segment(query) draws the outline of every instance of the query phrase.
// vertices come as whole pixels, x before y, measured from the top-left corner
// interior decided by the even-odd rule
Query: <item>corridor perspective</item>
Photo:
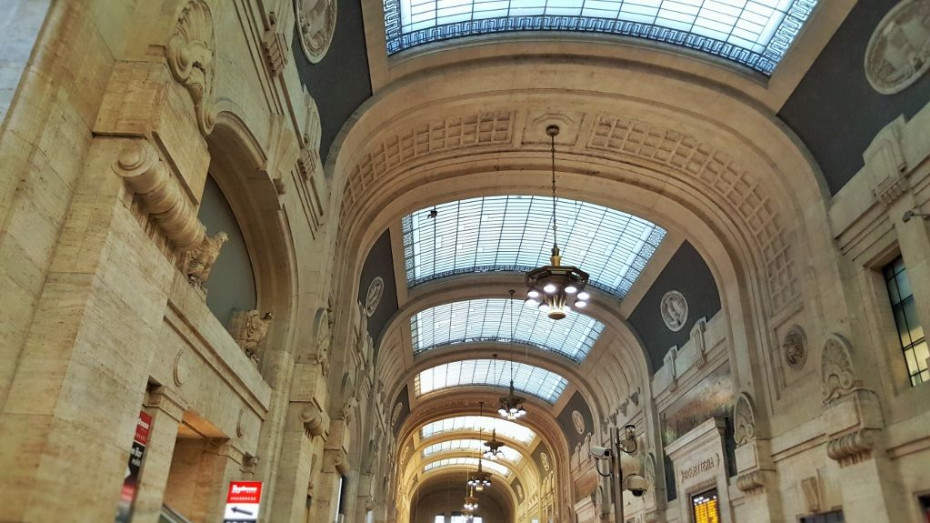
[[[930,0],[0,0],[0,523],[930,523],[930,289]]]

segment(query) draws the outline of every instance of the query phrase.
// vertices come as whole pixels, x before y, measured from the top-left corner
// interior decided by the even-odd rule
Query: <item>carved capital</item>
[[[757,437],[756,430],[756,421],[753,406],[749,395],[744,392],[738,396],[733,408],[734,435],[734,439],[737,446],[745,445]]]
[[[167,167],[160,158],[154,146],[144,139],[137,139],[122,150],[113,166],[113,171],[122,178],[129,191],[140,198],[143,210],[166,238],[181,252],[189,251],[202,244],[206,234],[204,227],[197,218],[197,213],[180,184],[171,175]]]

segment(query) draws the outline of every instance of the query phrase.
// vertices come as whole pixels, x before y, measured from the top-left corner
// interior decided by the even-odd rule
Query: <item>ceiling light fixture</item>
[[[503,453],[500,449],[505,445],[502,441],[496,439],[496,428],[492,432],[492,438],[488,441],[484,442],[483,445],[488,448],[482,452],[485,458],[491,461],[495,461],[498,459],[503,457]]]
[[[474,490],[479,492],[483,491],[485,487],[491,487],[491,474],[482,470],[482,459],[480,455],[479,456],[478,470],[468,478],[467,485],[474,488]],[[483,421],[483,402],[479,402],[479,423]],[[479,439],[482,439],[483,430],[483,426],[479,425]]]
[[[469,486],[463,507],[464,511],[473,512],[478,509],[478,498],[474,494],[473,487]]]
[[[499,414],[509,420],[514,420],[524,416],[526,413],[524,406],[524,398],[520,397],[515,394],[514,381],[514,372],[513,368],[514,364],[513,351],[514,330],[513,313],[513,299],[515,291],[510,290],[510,334],[510,371],[511,375],[509,391],[508,395],[500,398]]]
[[[552,204],[552,220],[553,244],[550,265],[541,266],[526,273],[527,295],[527,303],[536,305],[551,319],[558,320],[566,317],[568,310],[572,307],[583,308],[587,306],[590,296],[585,290],[590,275],[575,266],[561,266],[561,255],[557,241],[555,159],[555,138],[559,133],[559,126],[551,125],[545,129],[551,140]]]

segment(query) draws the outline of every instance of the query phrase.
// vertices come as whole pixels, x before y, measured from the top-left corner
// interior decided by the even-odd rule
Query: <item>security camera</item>
[[[635,497],[642,497],[648,488],[648,483],[646,479],[639,475],[635,474],[630,476],[626,479],[626,487]]]
[[[592,445],[590,448],[590,452],[591,456],[597,459],[605,459],[610,457],[610,449],[605,447],[595,446]]]

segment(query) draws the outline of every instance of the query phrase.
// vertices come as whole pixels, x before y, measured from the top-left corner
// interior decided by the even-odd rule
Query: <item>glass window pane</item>
[[[924,332],[917,315],[916,304],[915,300],[912,297],[902,303],[910,338],[914,342],[923,338],[924,338]]]
[[[522,300],[496,299],[476,299],[440,305],[419,312],[410,319],[414,355],[438,348],[462,343],[479,342],[495,342],[524,344],[561,355],[576,363],[582,362],[596,342],[604,328],[602,323],[590,317],[573,311],[569,312],[567,317],[557,321],[549,318],[535,307],[526,307]],[[513,317],[513,325],[511,328],[511,306]]]
[[[423,44],[454,38],[500,32],[542,30],[599,32],[654,40],[691,48],[728,59],[768,76],[784,55],[819,2],[815,0],[781,0],[777,2],[687,0],[383,0],[387,50],[389,55]]]
[[[551,198],[513,195],[475,198],[442,204],[412,213],[402,220],[408,287],[454,274],[493,271],[527,271],[548,261],[552,245],[551,220]],[[578,266],[590,274],[591,285],[622,298],[639,275],[643,267],[665,235],[665,230],[650,222],[606,207],[565,199],[557,199],[557,208],[560,244],[564,264]],[[435,218],[429,217],[434,209],[438,212]]]
[[[498,417],[482,416],[459,416],[444,419],[426,424],[421,429],[421,437],[425,439],[440,434],[455,432],[467,432],[476,433],[480,431],[487,433],[496,430],[497,435],[529,445],[536,438],[533,430],[525,426]]]
[[[415,379],[415,392],[418,397],[425,394],[446,388],[464,386],[491,386],[505,388],[509,387],[511,376],[511,363],[498,360],[465,360],[441,365],[422,371]],[[514,387],[517,391],[537,397],[551,404],[555,403],[567,385],[567,380],[557,374],[541,368],[521,363],[512,363]]]

